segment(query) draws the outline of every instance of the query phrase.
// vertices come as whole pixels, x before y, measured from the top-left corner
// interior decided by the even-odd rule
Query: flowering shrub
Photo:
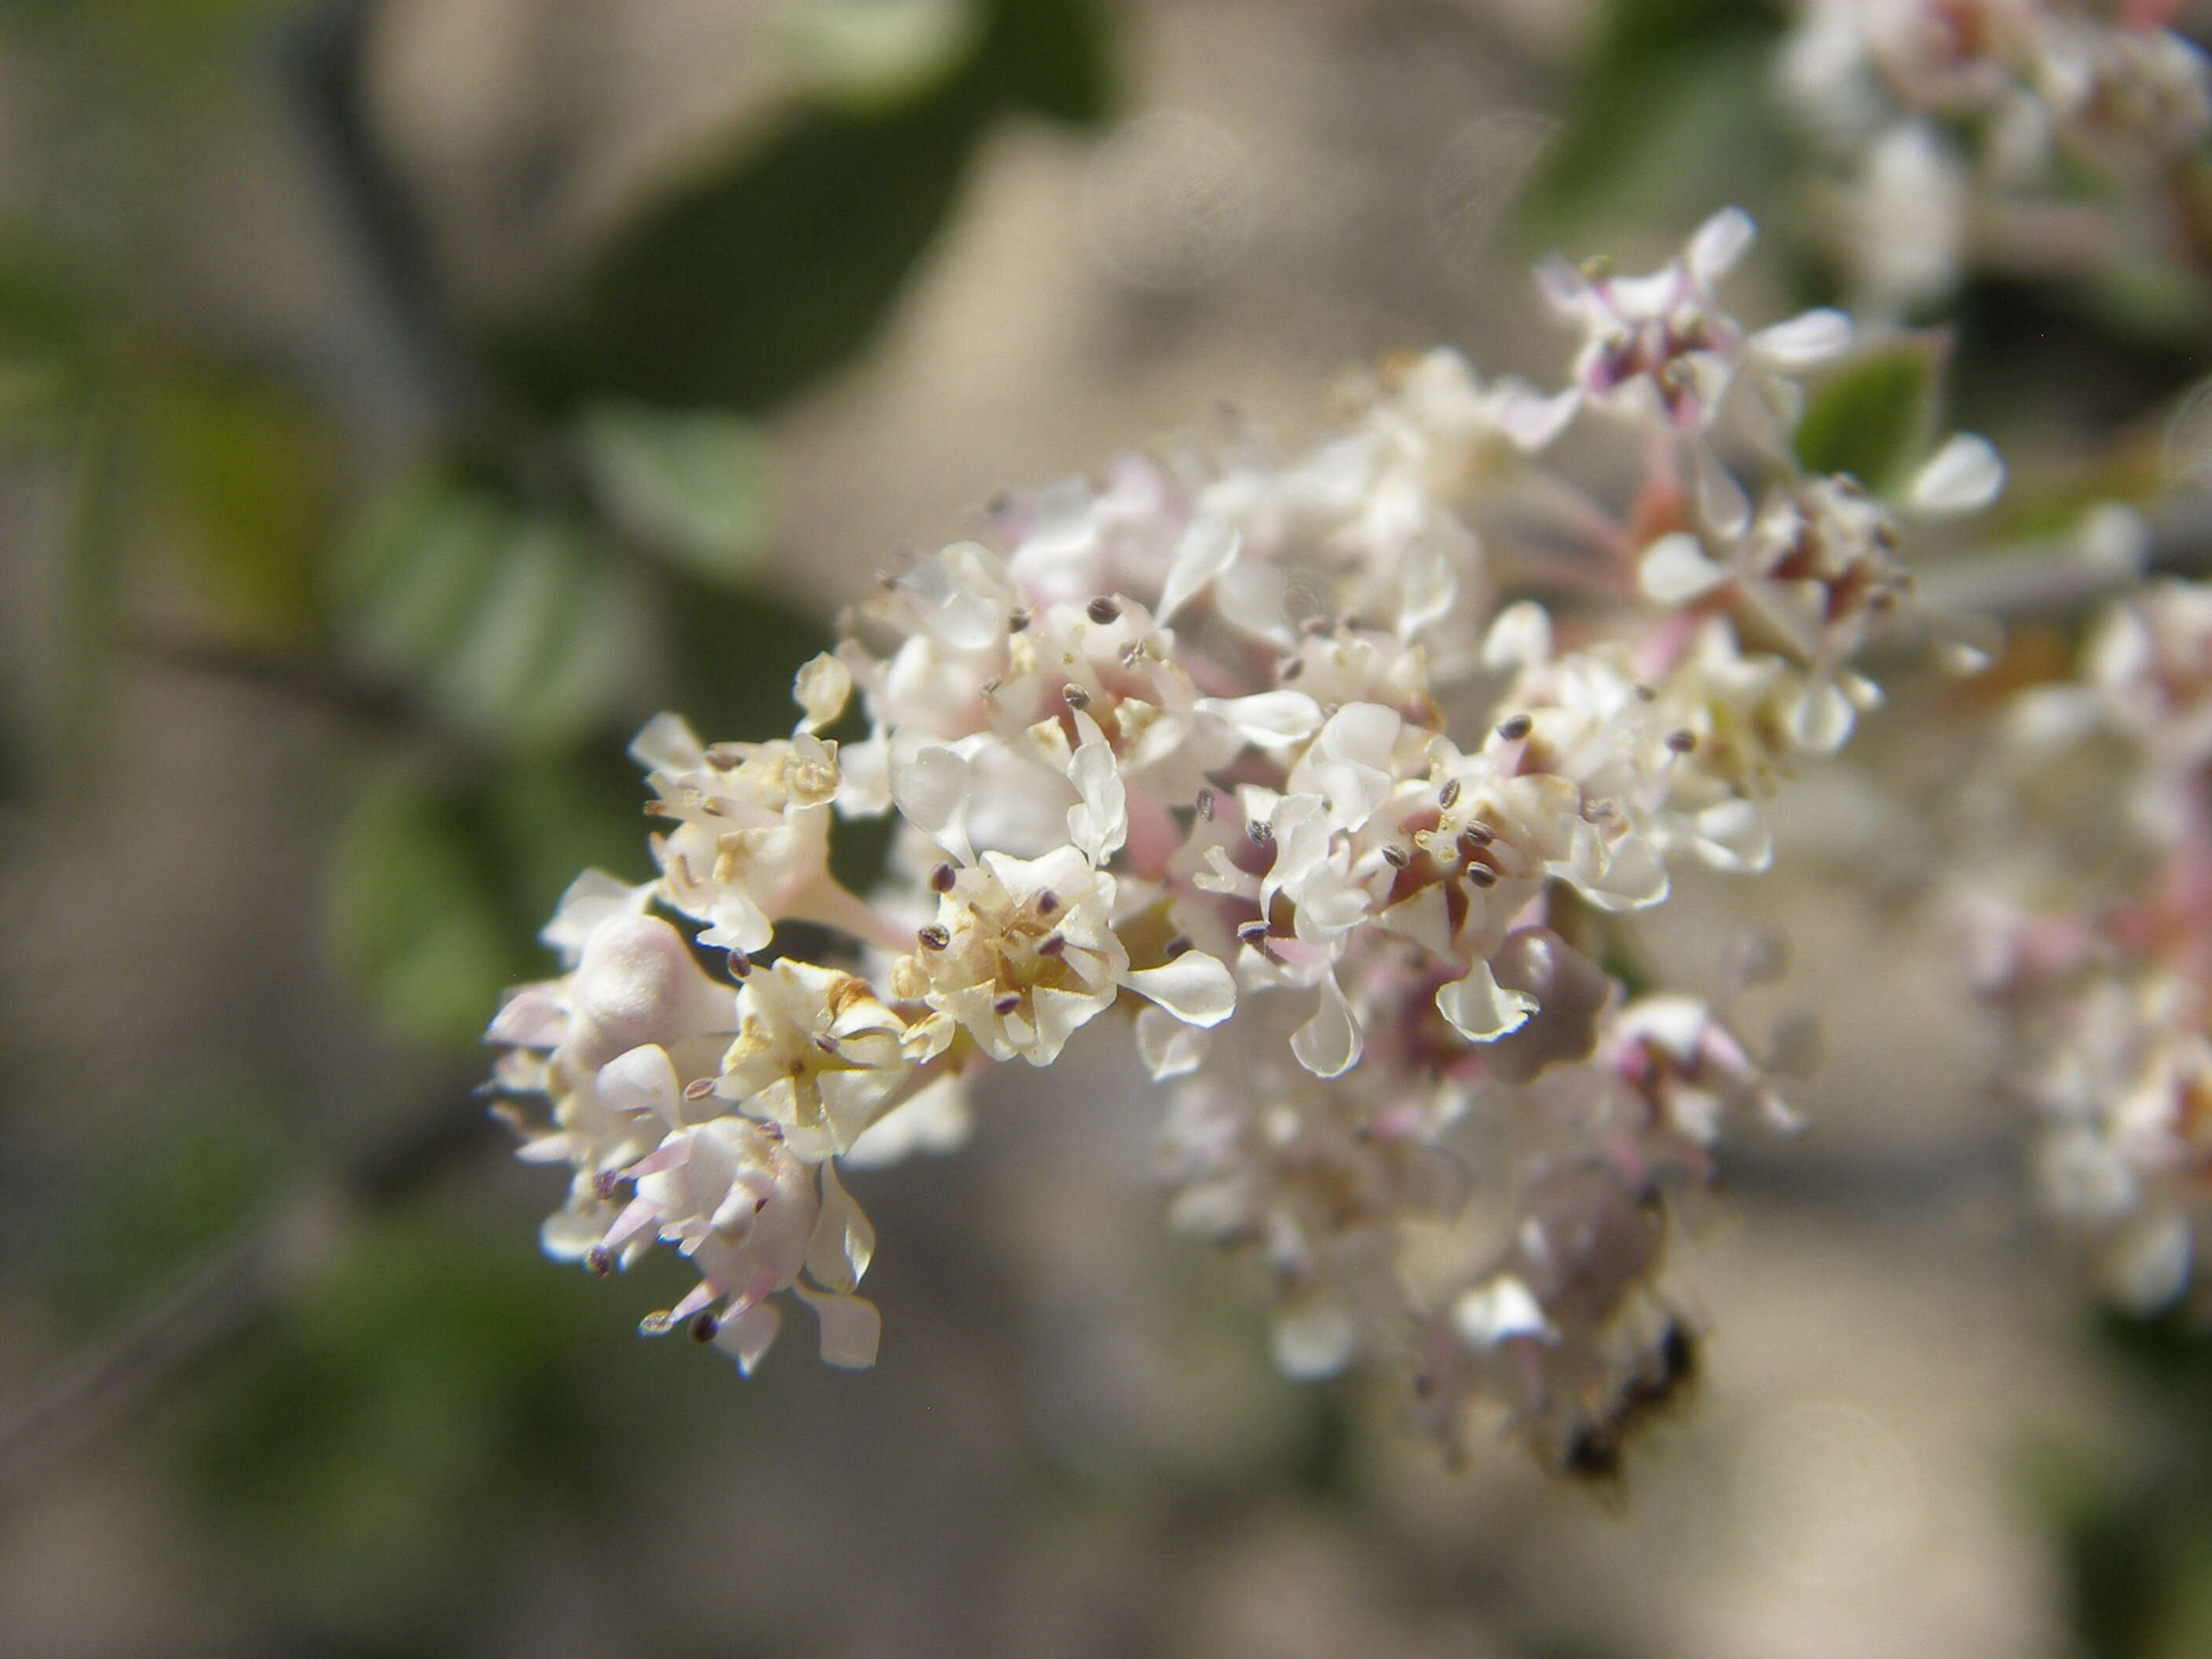
[[[1764,803],[1880,702],[1859,664],[1869,639],[1918,609],[1903,549],[1916,524],[1985,507],[2002,482],[1991,447],[1964,434],[1936,447],[1894,501],[1796,459],[1803,377],[1852,349],[1849,321],[1826,310],[1753,331],[1731,317],[1717,290],[1753,232],[1730,210],[1648,276],[1549,263],[1542,290],[1583,337],[1563,392],[1482,376],[1449,350],[1389,367],[1350,428],[1288,459],[1248,434],[1222,455],[1123,456],[1103,475],[1006,498],[982,540],[909,562],[842,618],[842,644],[799,672],[790,737],[708,744],[665,714],[636,739],[658,818],[652,882],[586,874],[544,933],[565,972],[514,994],[490,1026],[502,1091],[550,1103],[544,1121],[509,1105],[527,1159],[568,1168],[568,1200],[544,1229],[546,1250],[604,1275],[666,1243],[701,1278],[644,1330],[689,1329],[750,1370],[778,1334],[783,1291],[813,1310],[829,1364],[872,1364],[880,1319],[857,1291],[876,1241],[842,1175],[962,1138],[972,1080],[998,1065],[1050,1066],[1082,1027],[1114,1015],[1168,1097],[1161,1167],[1176,1230],[1264,1258],[1275,1285],[1274,1356],[1288,1375],[1320,1377],[1375,1352],[1405,1363],[1420,1424],[1455,1453],[1476,1423],[1501,1417],[1553,1469],[1607,1474],[1626,1434],[1693,1365],[1697,1329],[1667,1291],[1667,1247],[1683,1196],[1712,1186],[1724,1126],[1793,1123],[1769,1079],[1781,1059],[1694,997],[1626,986],[1612,968],[1626,916],[1662,902],[1683,860],[1750,874],[1770,860]],[[1551,457],[1571,437],[1626,436],[1638,476],[1622,499],[1590,496]],[[855,894],[831,873],[836,823],[889,814],[895,830],[885,879]],[[817,961],[787,954],[793,922],[827,931]],[[1505,1215],[1470,1201],[1474,1174],[1511,1194]]]
[[[2195,155],[2212,125],[2204,54],[2170,27],[2177,0],[1798,0],[1798,20],[1777,67],[1784,101],[1832,161],[1832,243],[1853,286],[1869,307],[1887,309],[1945,299],[1973,269],[2075,271],[2150,255],[2175,234],[2202,249],[2207,200]]]

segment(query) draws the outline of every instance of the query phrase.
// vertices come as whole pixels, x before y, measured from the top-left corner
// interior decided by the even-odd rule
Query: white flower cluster
[[[2123,235],[2191,217],[2193,185],[2181,166],[2212,131],[2212,72],[2202,51],[2166,25],[2175,8],[2163,0],[2115,4],[2094,0],[1799,0],[1800,18],[1779,63],[1783,95],[1849,171],[1832,223],[1856,288],[1869,305],[1895,308],[1944,297],[1972,266],[2069,268],[2110,255]],[[2117,218],[2087,203],[2068,182],[2085,169],[2116,190],[2125,207]]]
[[[1572,386],[1558,395],[1479,377],[1448,350],[1395,367],[1352,428],[1286,461],[1249,438],[1224,459],[1124,457],[1106,475],[1006,500],[992,536],[911,561],[841,619],[843,644],[800,672],[790,738],[706,746],[665,715],[636,744],[655,795],[657,880],[639,887],[586,875],[547,933],[568,971],[514,995],[492,1025],[504,1088],[552,1103],[522,1155],[571,1169],[568,1203],[545,1228],[547,1249],[605,1272],[662,1240],[691,1261],[702,1283],[647,1329],[683,1321],[750,1368],[774,1335],[781,1291],[813,1308],[831,1364],[869,1364],[878,1321],[855,1293],[873,1238],[836,1171],[959,1138],[964,1085],[994,1064],[1051,1065],[1079,1028],[1122,1010],[1151,1076],[1172,1085],[1163,1157],[1178,1229],[1263,1253],[1281,1289],[1276,1355],[1291,1374],[1325,1374],[1377,1346],[1416,1346],[1424,1413],[1455,1446],[1478,1397],[1502,1409],[1556,1468],[1595,1472],[1637,1413],[1680,1379],[1692,1335],[1659,1291],[1672,1193],[1709,1183],[1720,1120],[1734,1107],[1783,1117],[1752,1056],[1705,1004],[1668,994],[1629,1000],[1600,963],[1620,915],[1663,901],[1674,860],[1754,872],[1770,857],[1760,805],[1802,757],[1832,750],[1877,694],[1851,664],[1870,630],[1908,595],[1897,515],[1846,478],[1806,476],[1789,457],[1801,371],[1849,349],[1849,325],[1830,312],[1755,333],[1732,319],[1714,289],[1752,231],[1729,210],[1657,274],[1548,270],[1546,288],[1585,334]],[[1627,427],[1646,471],[1629,513],[1616,515],[1537,459],[1581,425]],[[1474,1133],[1504,1135],[1491,1183],[1513,1195],[1483,1255],[1423,1284],[1423,1242],[1467,1221]],[[1914,489],[1914,510],[1978,507],[2001,482],[1987,445],[1963,437],[1940,450]],[[891,815],[890,878],[863,898],[830,874],[832,820]],[[819,963],[775,955],[793,921],[825,926],[838,942]]]
[[[2077,680],[2021,692],[2008,710],[2001,797],[2014,827],[2033,818],[2056,829],[2022,867],[1995,866],[1969,902],[1981,988],[2005,1014],[2020,1063],[2011,1082],[2041,1121],[2038,1171],[2050,1207],[2096,1237],[2107,1289],[2123,1304],[2145,1311],[2172,1304],[2188,1289],[2200,1253],[2212,1240],[2212,588],[2174,580],[2145,588],[2114,607],[2093,631]],[[2065,795],[2094,794],[2069,845]]]

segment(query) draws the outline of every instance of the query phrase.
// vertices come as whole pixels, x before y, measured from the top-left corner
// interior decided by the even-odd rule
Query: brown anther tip
[[[1195,948],[1193,941],[1187,937],[1178,934],[1170,939],[1164,949],[1164,954],[1167,961],[1174,961]]]
[[[1070,708],[1078,711],[1087,709],[1092,700],[1091,694],[1081,685],[1073,683],[1069,683],[1063,687],[1063,697]]]
[[[605,1277],[611,1273],[614,1265],[611,1255],[604,1246],[595,1245],[587,1249],[585,1259],[586,1268],[595,1276]]]
[[[1198,816],[1204,820],[1212,821],[1215,812],[1215,799],[1213,792],[1209,788],[1201,788],[1194,799],[1194,809]]]
[[[616,1195],[623,1178],[618,1172],[612,1170],[600,1170],[594,1175],[592,1184],[594,1195],[603,1201],[610,1200]]]
[[[1124,645],[1118,654],[1120,662],[1126,667],[1133,667],[1144,658],[1146,648],[1142,641],[1133,641]]]
[[[1271,823],[1265,820],[1253,820],[1247,824],[1247,833],[1249,839],[1258,845],[1268,845],[1273,842],[1274,833]]]
[[[933,891],[939,894],[950,892],[956,884],[957,873],[954,866],[948,863],[940,863],[932,871],[929,885]]]
[[[1526,714],[1518,714],[1500,723],[1497,728],[1498,735],[1507,741],[1517,741],[1526,738],[1533,729],[1533,718]]]
[[[1462,793],[1462,787],[1459,779],[1448,780],[1439,791],[1438,804],[1443,810],[1449,811],[1457,804]]]
[[[1254,920],[1239,925],[1236,932],[1240,941],[1249,944],[1255,944],[1267,938],[1269,932],[1269,927],[1266,920]]]
[[[978,696],[988,701],[994,697],[1000,688],[1002,683],[1000,679],[995,677],[984,682],[978,687]]]
[[[1061,902],[1057,894],[1050,890],[1044,890],[1038,894],[1035,902],[1037,913],[1042,916],[1048,916],[1056,913]]]
[[[1658,694],[1656,689],[1647,684],[1638,683],[1634,687],[1634,695],[1642,702],[1648,703],[1656,701]]]
[[[1030,625],[1032,619],[1030,612],[1025,608],[1017,607],[1008,613],[1006,623],[1008,633],[1017,634],[1025,631]]]
[[[638,1330],[641,1336],[656,1338],[667,1335],[674,1328],[674,1317],[670,1310],[663,1310],[650,1313],[639,1321]]]
[[[1120,606],[1115,599],[1103,596],[1092,599],[1086,607],[1086,616],[1095,623],[1103,626],[1115,621],[1120,616]]]
[[[1405,869],[1410,862],[1410,855],[1403,849],[1395,845],[1383,846],[1381,857],[1394,868]]]
[[[710,1078],[700,1078],[684,1085],[682,1095],[686,1100],[696,1101],[711,1097],[714,1091],[716,1079]]]
[[[754,1206],[754,1212],[757,1215],[763,1212],[769,1203],[769,1195],[763,1194],[756,1200]]]
[[[727,953],[726,963],[726,970],[733,979],[743,981],[749,977],[753,969],[753,963],[749,955],[742,950],[732,949]]]
[[[933,951],[942,951],[949,947],[951,938],[950,931],[940,924],[933,924],[918,930],[917,937],[922,947]]]
[[[1055,931],[1039,942],[1036,948],[1037,955],[1050,957],[1057,957],[1065,951],[1066,942],[1063,934]]]
[[[1018,1011],[1022,1005],[1022,999],[1018,994],[1008,994],[997,998],[992,1005],[994,1012],[1002,1017],[1010,1015]]]
[[[1476,864],[1469,866],[1465,872],[1466,878],[1477,888],[1486,890],[1495,885],[1499,879],[1498,872],[1485,865]]]
[[[720,1330],[720,1322],[712,1312],[702,1312],[692,1322],[690,1329],[692,1340],[702,1346],[712,1343]]]
[[[1278,673],[1279,683],[1287,684],[1300,678],[1304,672],[1306,665],[1304,657],[1291,659],[1283,665]]]
[[[1487,848],[1496,840],[1495,832],[1487,825],[1477,821],[1469,824],[1462,833],[1462,839],[1478,848]]]
[[[1689,754],[1698,746],[1695,734],[1685,728],[1668,732],[1663,739],[1665,747],[1677,754]]]

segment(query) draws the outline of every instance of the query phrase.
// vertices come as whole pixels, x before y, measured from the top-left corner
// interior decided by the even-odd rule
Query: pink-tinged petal
[[[799,1284],[792,1288],[816,1313],[821,1327],[821,1358],[825,1364],[840,1369],[865,1370],[875,1365],[880,1341],[881,1317],[874,1305],[865,1299],[847,1295],[823,1295]]]
[[[861,1279],[872,1258],[876,1240],[872,1227],[857,1203],[844,1189],[831,1162],[820,1165],[821,1206],[805,1254],[805,1270],[819,1285],[841,1294],[849,1294]]]
[[[744,1375],[750,1376],[773,1343],[780,1329],[782,1315],[773,1304],[758,1303],[721,1322],[712,1345],[731,1357]]]
[[[1981,511],[1995,501],[2002,489],[2005,474],[2002,461],[1990,441],[1976,434],[1962,433],[1953,435],[1920,470],[1909,489],[1909,504],[1916,512],[1934,516],[1950,516]]]
[[[1686,603],[1713,591],[1730,578],[1729,569],[1707,557],[1695,536],[1678,532],[1661,538],[1646,550],[1638,564],[1638,583],[1643,592],[1655,601],[1669,605]]]
[[[1235,563],[1242,547],[1241,532],[1224,518],[1205,514],[1191,521],[1180,537],[1165,580],[1156,620],[1164,626],[1177,611],[1203,591]]]
[[[1698,229],[1688,246],[1686,264],[1692,276],[1704,283],[1714,282],[1734,268],[1755,240],[1756,228],[1749,216],[1741,208],[1729,207],[1714,215]]]
[[[1205,951],[1194,949],[1161,966],[1124,974],[1121,982],[1187,1024],[1209,1028],[1224,1022],[1235,1011],[1237,983],[1228,966]]]
[[[1809,369],[1833,361],[1850,349],[1853,329],[1849,317],[1833,309],[1820,307],[1755,333],[1749,342],[1752,348],[1768,361],[1785,369]]]
[[[1310,1072],[1323,1079],[1340,1076],[1356,1064],[1363,1050],[1364,1036],[1344,994],[1333,975],[1321,981],[1318,1006],[1314,1015],[1291,1036],[1292,1054]]]
[[[1152,1080],[1160,1082],[1190,1074],[1200,1069],[1212,1041],[1204,1029],[1184,1023],[1159,1006],[1142,1009],[1136,1020],[1135,1033],[1139,1055]]]
[[[1562,256],[1553,254],[1540,261],[1534,272],[1538,290],[1546,301],[1562,317],[1579,320],[1587,313],[1593,299],[1590,285],[1580,272]]]
[[[1499,426],[1512,443],[1524,453],[1534,453],[1547,447],[1571,422],[1582,406],[1580,390],[1572,387],[1548,398],[1517,382],[1501,386],[1495,413]]]
[[[1499,986],[1486,962],[1477,962],[1464,978],[1442,987],[1436,995],[1436,1006],[1449,1024],[1469,1042],[1486,1042],[1520,1027],[1536,1008],[1535,1000],[1523,993],[1509,991]]]

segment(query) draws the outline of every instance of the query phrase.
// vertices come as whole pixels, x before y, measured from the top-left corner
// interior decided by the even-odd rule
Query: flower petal
[[[1989,506],[2002,490],[2005,476],[2003,464],[1990,442],[1977,434],[1959,433],[1948,441],[1915,476],[1909,491],[1909,503],[1915,511],[1930,515],[1947,516],[1978,512]]]
[[[1333,975],[1321,981],[1319,1004],[1314,1015],[1291,1036],[1292,1054],[1307,1070],[1323,1079],[1340,1076],[1357,1063],[1363,1048],[1363,1036],[1344,994]]]
[[[1178,610],[1233,565],[1241,549],[1241,533],[1229,520],[1213,514],[1203,514],[1193,520],[1180,536],[1166,576],[1156,619],[1164,626]]]
[[[1162,966],[1125,973],[1121,983],[1151,1000],[1179,1020],[1194,1026],[1212,1027],[1223,1022],[1235,1011],[1236,979],[1227,965],[1205,951],[1193,949]]]
[[[1686,532],[1678,532],[1662,538],[1645,550],[1638,564],[1638,583],[1643,592],[1655,601],[1667,605],[1679,605],[1711,592],[1730,577],[1728,568],[1707,557],[1698,538]]]
[[[1757,236],[1754,223],[1742,210],[1732,206],[1717,212],[1698,229],[1688,246],[1686,262],[1690,273],[1703,283],[1716,280],[1735,267]]]
[[[1507,990],[1499,986],[1486,962],[1477,962],[1464,978],[1444,986],[1437,992],[1436,1006],[1453,1028],[1471,1042],[1486,1042],[1519,1027],[1536,1008],[1535,1000],[1526,994]]]
[[[1850,349],[1853,331],[1850,319],[1839,311],[1820,307],[1763,330],[1752,336],[1749,345],[1769,361],[1785,369],[1814,368],[1839,357]]]

